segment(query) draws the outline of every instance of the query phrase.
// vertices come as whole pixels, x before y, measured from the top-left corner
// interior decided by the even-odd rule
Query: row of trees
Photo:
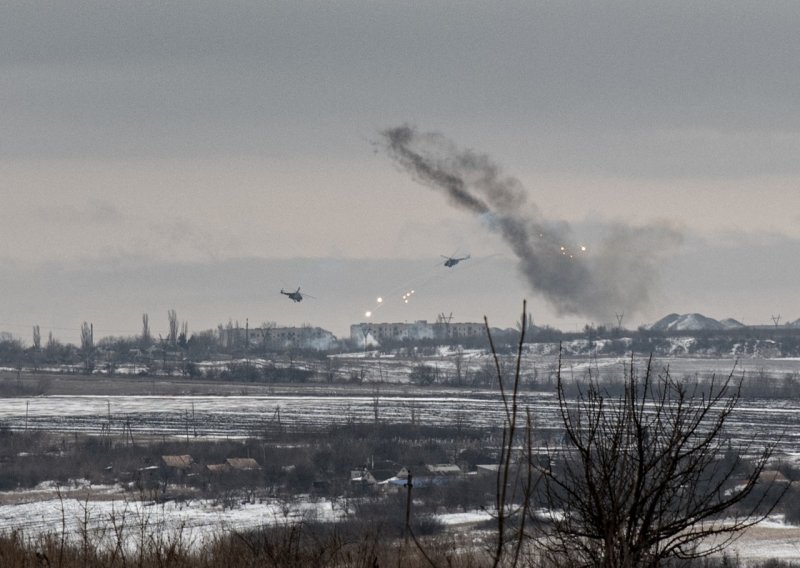
[[[569,342],[574,355],[623,355],[631,352],[661,356],[677,354],[691,354],[748,357],[800,356],[800,328],[748,328],[719,331],[686,331],[681,334],[692,339],[676,345],[667,332],[644,329],[629,330],[619,327],[613,328],[586,326],[582,331],[569,333],[549,327],[534,327],[528,314],[524,327],[518,322],[515,329],[493,329],[496,349],[502,354],[510,354],[521,336],[525,343],[552,343]],[[121,356],[134,350],[145,351],[153,348],[184,352],[185,356],[207,356],[211,351],[228,354],[265,353],[284,347],[271,340],[275,322],[266,322],[251,328],[247,322],[242,328],[237,320],[219,325],[216,332],[206,331],[190,335],[187,321],[180,321],[174,308],[167,311],[167,329],[165,337],[153,335],[149,314],[143,312],[140,335],[125,337],[106,337],[96,342],[92,323],[85,321],[80,326],[80,345],[63,344],[50,332],[45,342],[39,325],[33,325],[31,346],[7,333],[0,333],[0,357],[13,352],[14,358],[3,357],[2,363],[61,363],[74,361],[76,351],[85,362],[96,350],[115,351]],[[432,353],[442,344],[467,348],[487,348],[486,336],[447,338],[411,340],[382,339],[381,349],[411,356]],[[346,340],[341,340],[335,348],[356,349]],[[312,329],[309,324],[302,327]]]
[[[151,329],[149,313],[142,313],[141,332],[138,336],[120,337],[109,336],[96,340],[92,323],[83,321],[79,331],[79,344],[64,343],[55,338],[51,331],[43,344],[41,328],[38,324],[32,327],[32,341],[30,345],[6,332],[0,333],[0,363],[37,367],[48,364],[82,365],[89,371],[95,368],[97,364],[108,362],[110,357],[116,363],[139,362],[154,358],[163,358],[165,352],[171,352],[173,359],[185,359],[196,360],[226,349],[213,331],[203,331],[190,335],[187,321],[180,321],[175,309],[167,311],[167,328],[166,337],[154,337]],[[229,322],[228,327],[234,325]]]

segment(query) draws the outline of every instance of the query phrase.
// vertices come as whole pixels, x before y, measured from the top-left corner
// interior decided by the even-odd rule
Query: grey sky
[[[79,273],[103,274],[109,290],[127,290],[102,310],[110,328],[137,328],[130,314],[177,309],[193,328],[233,318],[294,324],[310,320],[340,333],[364,311],[326,290],[336,282],[311,281],[310,258],[349,263],[347,294],[364,295],[367,308],[378,291],[362,284],[396,260],[435,263],[438,255],[469,251],[478,258],[509,254],[502,241],[471,217],[419,185],[373,146],[380,130],[407,122],[486,154],[520,181],[546,220],[571,222],[576,238],[589,243],[608,224],[623,222],[643,226],[666,221],[687,235],[684,246],[665,259],[652,304],[632,321],[651,321],[667,311],[703,311],[712,316],[768,321],[770,312],[800,318],[800,299],[787,291],[798,277],[800,228],[800,135],[800,6],[795,2],[348,2],[8,2],[0,6],[0,191],[0,253],[2,293],[0,323],[74,328],[91,316],[92,285],[75,286]],[[446,293],[395,317],[432,319],[442,309],[463,320],[483,312],[511,326],[523,294],[546,322],[570,327],[576,320],[560,320],[546,302],[528,290],[510,262],[507,275],[474,269],[504,300],[483,296],[451,273]],[[248,298],[205,297],[209,288],[189,277],[179,283],[184,293],[173,297],[151,284],[174,273],[197,274],[196,267],[219,267],[231,280],[257,278],[265,283]],[[60,289],[75,291],[53,308],[34,293],[30,278],[45,278],[56,265],[65,280]],[[320,299],[303,313],[275,293],[284,284],[310,286]],[[125,267],[133,265],[153,276],[137,284]],[[260,266],[265,274],[237,274],[248,264]],[[730,264],[712,263],[734,249]]]

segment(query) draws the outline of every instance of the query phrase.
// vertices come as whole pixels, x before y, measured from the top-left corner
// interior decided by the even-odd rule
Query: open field
[[[330,426],[351,423],[373,423],[377,419],[383,423],[460,425],[490,430],[502,423],[502,405],[497,389],[432,386],[423,387],[396,380],[391,382],[274,384],[242,383],[162,377],[41,375],[4,373],[0,381],[47,393],[43,396],[0,398],[0,421],[14,429],[32,429],[56,432],[121,433],[124,427],[137,436],[248,437],[274,428],[322,431]],[[765,442],[781,436],[780,450],[790,455],[800,455],[800,399],[746,398],[741,401],[729,425],[733,443],[754,437]],[[552,380],[553,357],[528,358],[522,369],[540,369],[538,390],[521,392],[521,403],[531,410],[536,431],[545,437],[556,426],[556,402],[553,390],[540,383]],[[657,369],[669,368],[673,376],[726,376],[734,366],[732,359],[667,359],[656,362]],[[758,360],[738,361],[736,369],[750,381],[775,382],[788,375],[800,373],[800,360]],[[582,377],[589,369],[603,377],[619,376],[629,361],[617,358],[564,360],[563,366],[568,377]],[[370,366],[371,376],[377,375],[375,358],[343,362],[342,366]],[[394,375],[404,368],[406,376],[416,362],[393,360]],[[445,373],[453,358],[442,357],[432,361]],[[486,364],[485,358],[471,357],[475,369]]]
[[[99,434],[110,425],[111,433],[122,433],[123,428],[129,427],[134,436],[248,437],[275,428],[323,431],[333,425],[374,422],[376,405],[379,419],[382,423],[460,425],[490,430],[502,422],[502,405],[496,393],[489,391],[474,391],[459,395],[452,392],[440,392],[423,396],[410,396],[391,394],[316,395],[307,391],[298,395],[164,396],[137,395],[123,396],[76,396],[60,395],[28,399],[0,399],[0,420],[14,429],[35,429],[53,432],[79,432]],[[754,436],[759,440],[768,441],[781,436],[780,449],[790,454],[800,454],[800,400],[742,400],[728,424],[734,442]],[[533,392],[521,395],[521,403],[531,410],[536,431],[541,434],[552,430],[556,424],[556,399],[552,394]]]

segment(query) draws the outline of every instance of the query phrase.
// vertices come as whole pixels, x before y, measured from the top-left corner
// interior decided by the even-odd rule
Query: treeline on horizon
[[[365,352],[364,343],[348,338],[335,341],[326,349],[312,347],[314,334],[319,330],[307,324],[297,328],[297,335],[292,341],[270,334],[276,327],[274,321],[243,329],[238,322],[231,321],[214,329],[190,333],[187,321],[179,321],[175,310],[169,310],[167,337],[154,337],[150,330],[149,316],[143,313],[141,333],[130,336],[107,336],[95,341],[92,323],[82,322],[79,344],[61,342],[50,333],[44,341],[39,326],[33,326],[30,342],[6,332],[0,332],[0,365],[21,369],[114,373],[121,366],[133,366],[133,374],[156,372],[193,376],[220,374],[218,370],[200,371],[196,364],[205,361],[257,358],[285,358],[291,363],[297,360],[324,360],[332,353]],[[525,344],[545,344],[540,353],[553,353],[560,344],[566,356],[619,356],[630,355],[729,357],[800,357],[800,329],[788,326],[747,326],[722,330],[654,330],[642,326],[634,331],[620,327],[587,325],[581,331],[567,332],[548,326],[527,325],[525,332]],[[445,337],[418,339],[381,339],[381,346],[368,346],[366,350],[417,359],[436,355],[442,346],[454,350],[490,348],[488,334],[469,337]],[[491,329],[492,341],[500,354],[512,352],[519,339],[521,328],[519,321],[515,329]],[[286,377],[287,380],[305,380],[308,376]],[[260,378],[255,376],[242,378],[253,380]]]

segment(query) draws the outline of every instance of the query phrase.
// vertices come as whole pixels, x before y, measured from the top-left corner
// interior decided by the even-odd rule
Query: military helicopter
[[[311,298],[315,298],[308,294],[304,294],[300,292],[300,287],[298,286],[297,290],[293,292],[287,292],[282,288],[280,291],[281,294],[285,295],[295,303],[300,302],[306,297]]]
[[[448,268],[456,266],[459,262],[470,259],[470,255],[469,254],[464,257],[452,257],[441,255],[440,256],[445,259],[443,265]]]

